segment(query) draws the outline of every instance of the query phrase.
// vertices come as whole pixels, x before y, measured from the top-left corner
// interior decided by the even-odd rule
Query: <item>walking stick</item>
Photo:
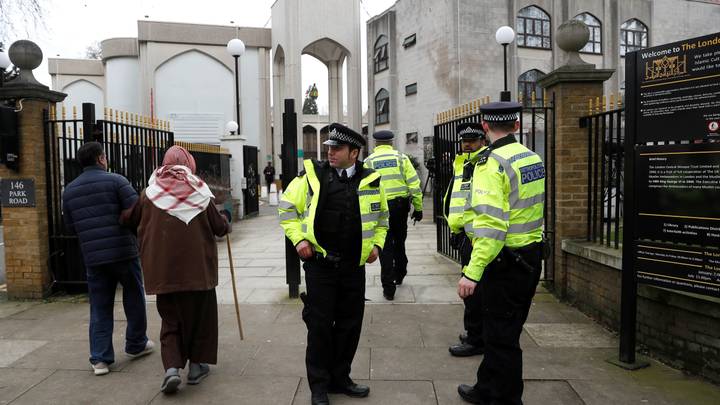
[[[244,337],[243,330],[240,315],[239,309],[239,305],[237,293],[235,279],[234,266],[232,257],[231,248],[229,237],[229,233],[226,237],[230,268],[234,300],[237,320],[239,331],[240,339],[244,341]]]

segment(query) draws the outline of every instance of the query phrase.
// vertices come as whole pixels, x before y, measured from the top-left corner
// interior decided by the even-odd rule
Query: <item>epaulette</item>
[[[486,148],[486,149],[482,151],[478,157],[478,159],[475,164],[476,165],[482,165],[486,164],[492,152],[492,148]]]
[[[298,177],[301,177],[306,175],[306,171],[304,168],[298,175]]]
[[[369,184],[372,187],[379,187],[380,185],[381,178],[377,178]]]

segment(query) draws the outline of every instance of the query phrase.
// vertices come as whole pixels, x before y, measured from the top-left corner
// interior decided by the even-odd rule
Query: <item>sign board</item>
[[[631,52],[626,57],[627,96],[626,125],[626,152],[632,160],[626,173],[626,229],[626,240],[634,240],[624,251],[623,267],[635,269],[638,282],[706,295],[720,297],[720,199],[720,33]]]
[[[2,179],[0,182],[0,204],[4,207],[35,207],[35,186],[34,179]]]
[[[637,51],[636,71],[638,89],[638,143],[658,141],[697,139],[720,137],[720,33]]]

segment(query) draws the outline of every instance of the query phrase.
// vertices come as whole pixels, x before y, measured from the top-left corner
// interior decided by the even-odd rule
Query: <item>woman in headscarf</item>
[[[137,229],[146,290],[148,294],[157,294],[157,309],[162,319],[160,336],[162,360],[166,373],[160,390],[166,394],[176,392],[181,382],[179,371],[190,361],[187,384],[197,384],[209,374],[209,364],[216,364],[218,343],[218,318],[215,288],[218,283],[218,257],[215,237],[225,235],[232,229],[226,217],[220,214],[213,203],[214,196],[205,182],[195,175],[196,166],[193,156],[182,147],[172,146],[166,153],[161,167],[152,174],[147,188],[142,192],[136,205],[123,213],[122,222]]]

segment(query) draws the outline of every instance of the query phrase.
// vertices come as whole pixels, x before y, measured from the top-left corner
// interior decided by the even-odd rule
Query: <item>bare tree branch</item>
[[[47,0],[0,0],[0,43],[4,43],[9,47],[8,41],[12,38],[20,36],[29,37],[32,31],[40,27],[44,27],[44,13],[47,8]]]

